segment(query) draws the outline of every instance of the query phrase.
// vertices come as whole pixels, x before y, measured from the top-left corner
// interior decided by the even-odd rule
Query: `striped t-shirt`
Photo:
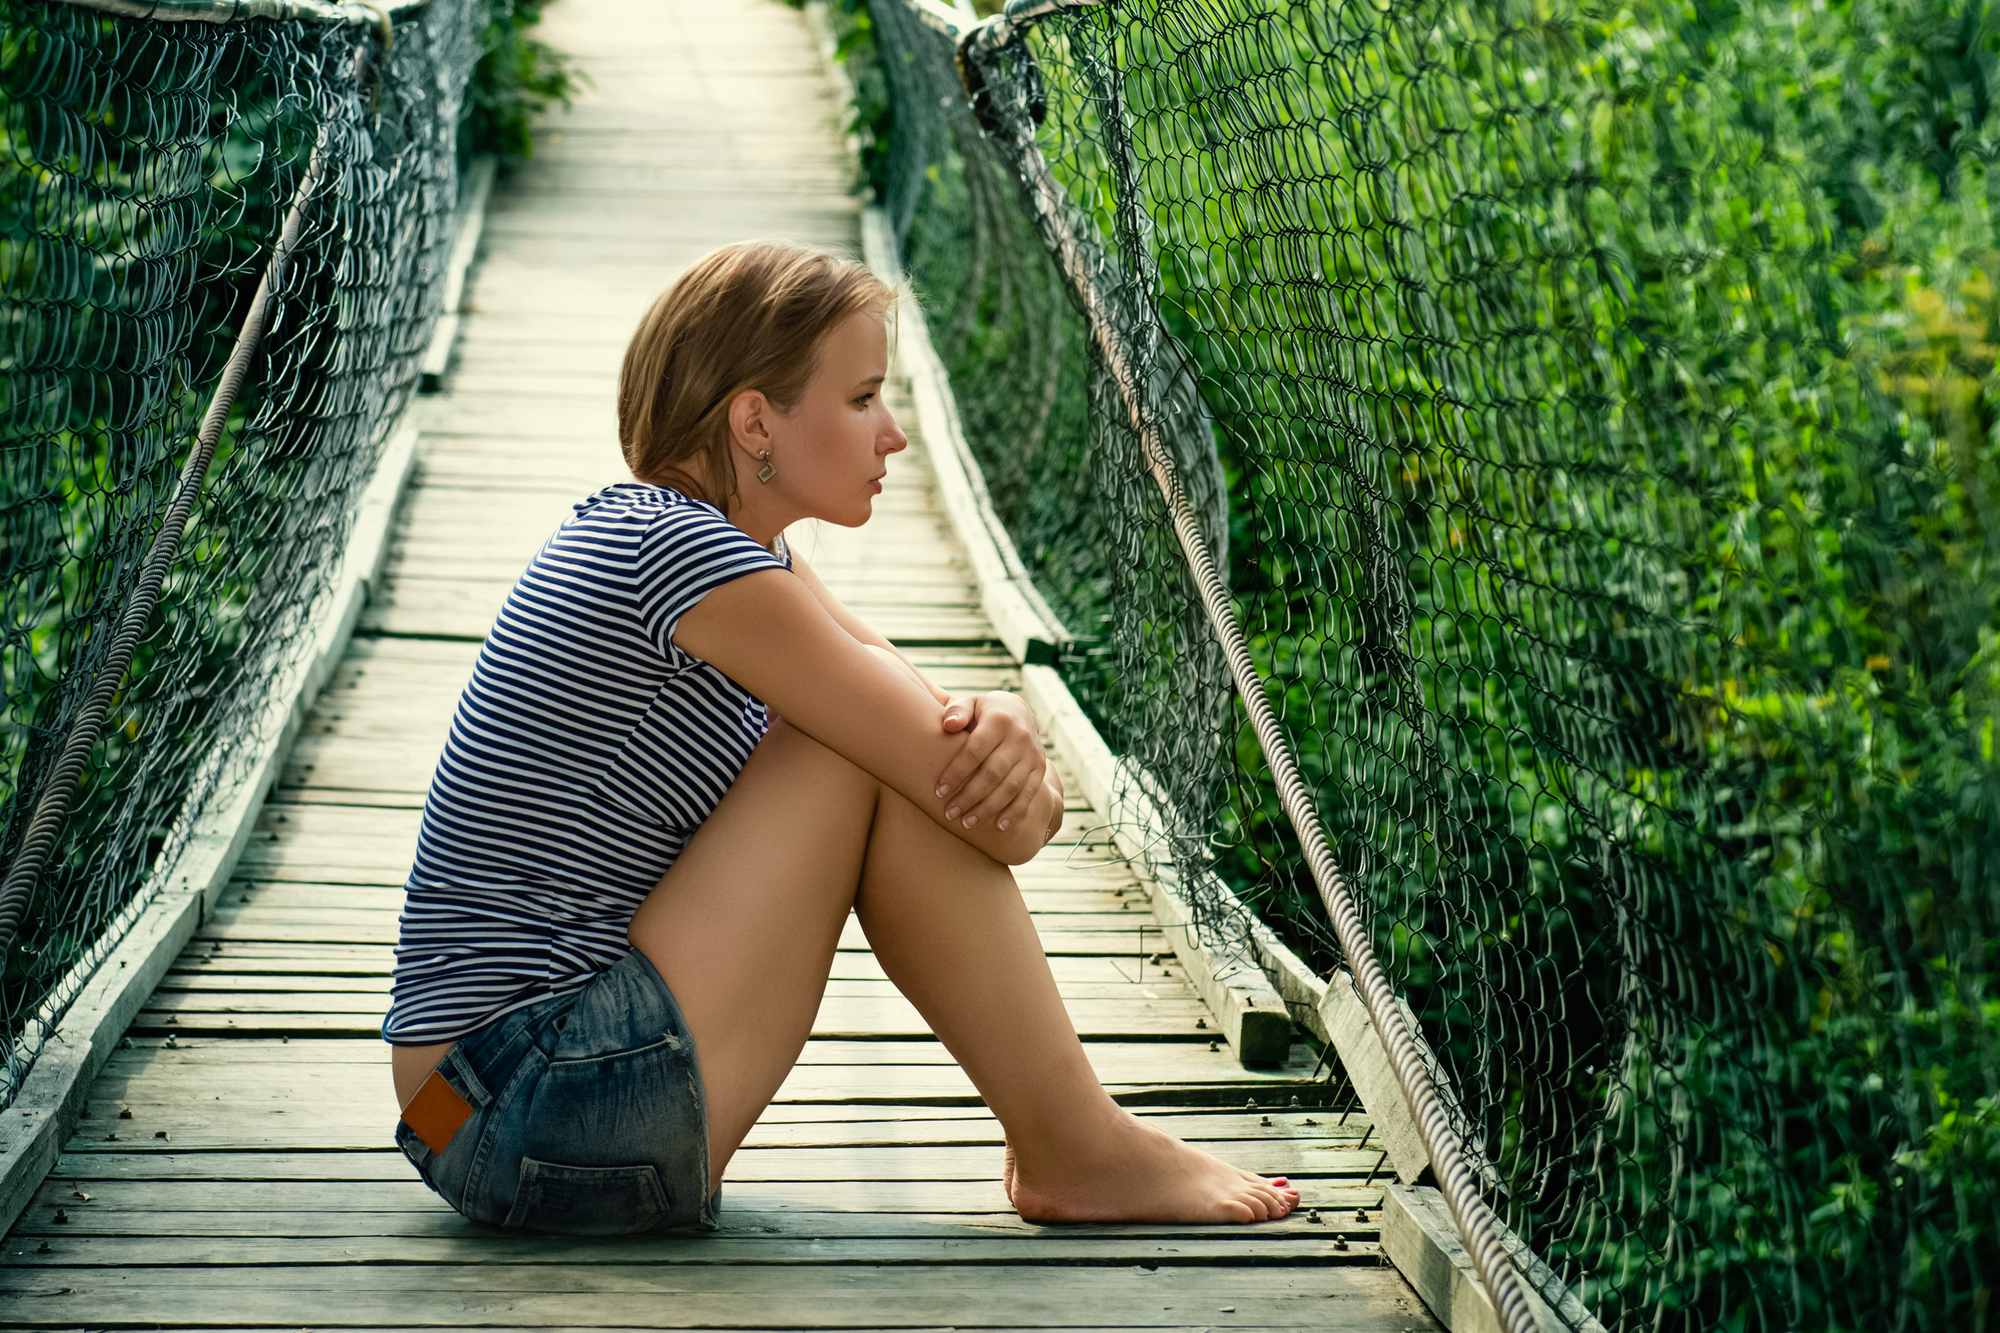
[[[525,1005],[584,985],[629,952],[626,930],[636,909],[729,788],[768,726],[765,707],[717,669],[679,649],[672,640],[679,618],[711,590],[744,574],[790,565],[727,521],[719,510],[668,488],[627,482],[585,499],[540,551],[509,595],[478,657],[428,793],[402,917],[384,1038],[402,1046],[456,1040]]]

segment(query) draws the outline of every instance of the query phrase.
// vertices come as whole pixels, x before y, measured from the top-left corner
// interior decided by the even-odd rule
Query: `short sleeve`
[[[670,505],[650,524],[639,549],[634,573],[639,611],[648,638],[668,660],[679,661],[685,656],[672,640],[680,618],[712,590],[742,576],[766,569],[788,569],[788,563],[764,548],[710,506],[685,500]]]

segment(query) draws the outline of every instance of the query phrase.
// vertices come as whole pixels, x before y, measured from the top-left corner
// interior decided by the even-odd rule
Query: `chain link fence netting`
[[[1991,1329],[2000,1240],[2000,777],[1995,755],[2000,535],[2000,174],[1993,174],[2000,30],[1984,6],[1917,0],[1442,4],[1408,0],[1134,0],[1055,13],[970,67],[992,135],[981,135],[944,30],[904,0],[874,0],[843,15],[869,157],[1002,518],[1077,640],[1063,672],[1162,800],[1159,845],[1191,873],[1213,866],[1318,967],[1342,962],[1180,562],[1123,406],[1035,226],[1036,157],[1067,196],[1062,222],[1094,246],[1094,281],[1184,442],[1208,430],[1227,489],[1227,576],[1253,650],[1384,960],[1454,1088],[1466,1137],[1493,1167],[1489,1200],[1611,1329]]]
[[[170,864],[207,799],[228,779],[233,742],[260,732],[272,707],[271,685],[302,645],[311,611],[339,564],[353,508],[391,425],[417,384],[453,240],[461,105],[486,18],[481,0],[436,0],[399,18],[387,47],[378,24],[255,18],[225,23],[131,19],[53,0],[0,0],[0,662],[0,863],[11,862],[45,776],[95,674],[303,172],[319,144],[327,167],[279,290],[275,319],[234,409],[181,548],[0,980],[7,1043],[0,1098],[9,1097],[108,934],[156,867]]]

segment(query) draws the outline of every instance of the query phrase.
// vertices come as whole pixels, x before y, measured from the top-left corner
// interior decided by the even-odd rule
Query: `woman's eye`
[[[855,400],[857,406],[865,406],[872,401],[875,395],[872,393],[867,393],[862,395]]]

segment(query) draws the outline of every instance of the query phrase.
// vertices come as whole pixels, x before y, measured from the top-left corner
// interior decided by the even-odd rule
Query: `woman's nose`
[[[891,417],[885,437],[887,443],[882,452],[886,454],[891,454],[902,451],[908,447],[908,439],[906,434],[896,422]]]

